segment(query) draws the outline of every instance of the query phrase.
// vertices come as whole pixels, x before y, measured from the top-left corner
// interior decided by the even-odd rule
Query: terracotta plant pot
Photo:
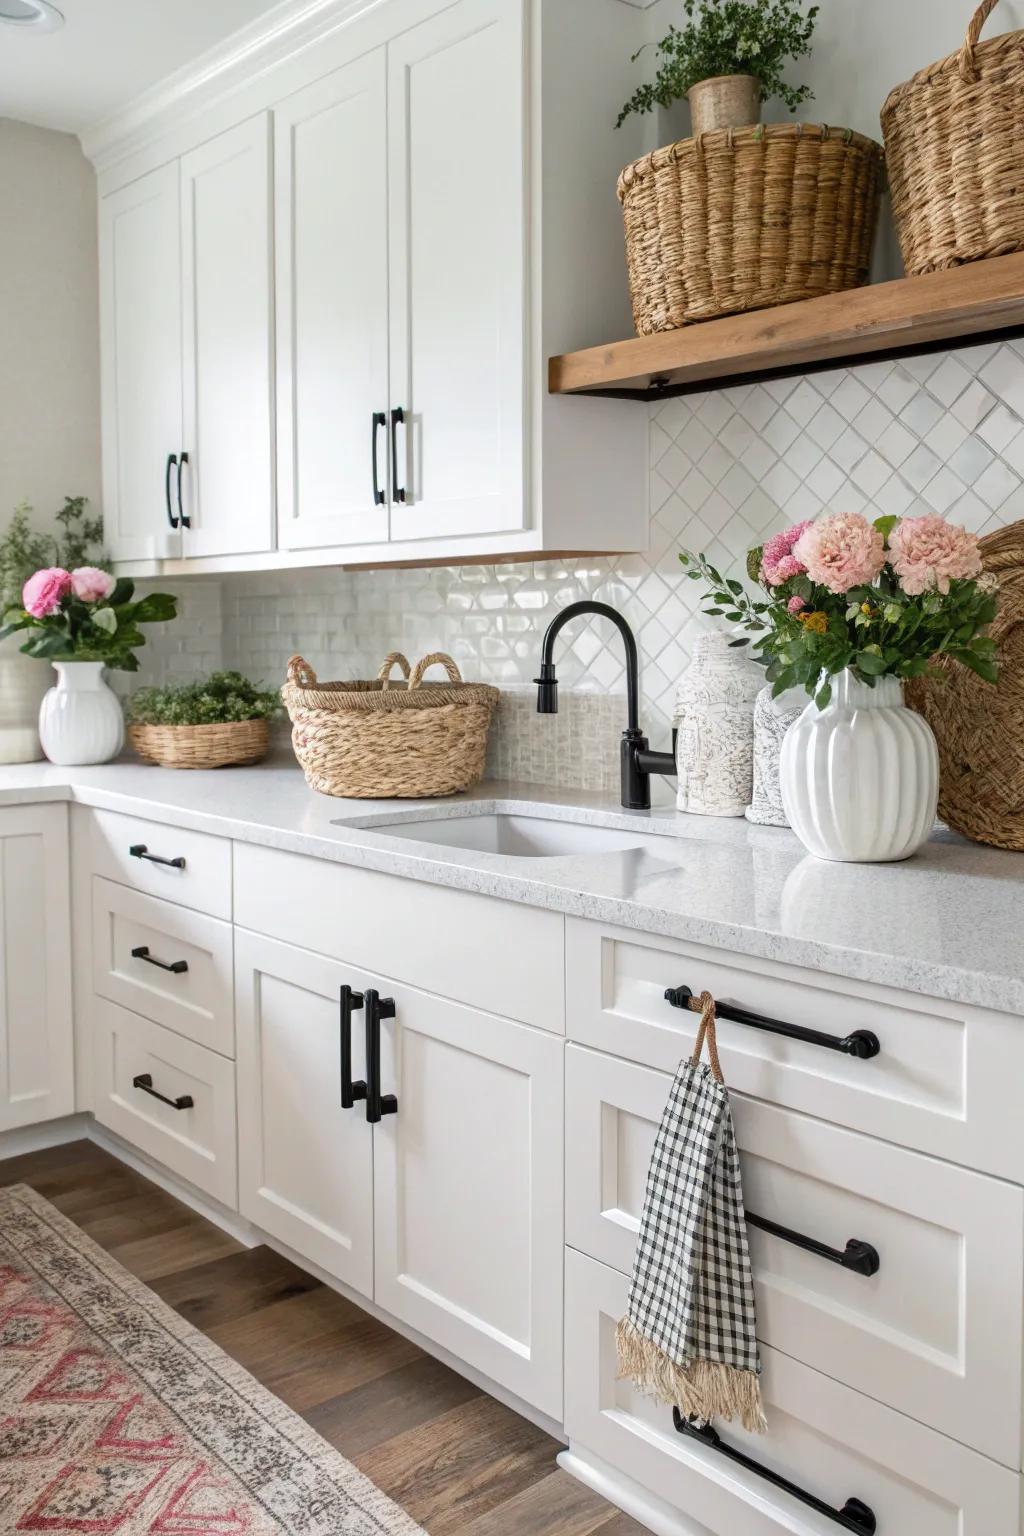
[[[758,123],[761,116],[761,87],[758,79],[748,75],[729,75],[706,79],[692,86],[687,97],[691,110],[693,136],[721,129],[742,127]]]

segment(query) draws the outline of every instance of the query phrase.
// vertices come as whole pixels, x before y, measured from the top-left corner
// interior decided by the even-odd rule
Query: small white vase
[[[684,812],[721,817],[742,816],[751,799],[753,751],[753,703],[764,680],[763,669],[730,644],[729,634],[711,633],[700,636],[695,643],[692,662],[679,685],[675,721],[678,730],[676,756],[678,781],[677,808]]]
[[[57,684],[49,689],[42,702],[39,718],[39,735],[46,757],[56,765],[79,766],[106,762],[120,753],[124,740],[123,713],[118,699],[104,680],[102,662],[53,662],[58,678]]]
[[[38,727],[40,706],[52,676],[49,663],[21,654],[19,647],[24,637],[20,632],[0,643],[0,764],[13,764],[37,761],[42,758]]]
[[[821,711],[812,700],[790,727],[783,742],[781,761],[781,797],[789,823],[805,847],[818,858],[846,862],[880,862],[907,859],[925,842],[934,824],[938,791],[938,751],[928,723],[904,705],[901,681],[890,677],[881,678],[870,688],[847,671],[834,678],[831,702]]]

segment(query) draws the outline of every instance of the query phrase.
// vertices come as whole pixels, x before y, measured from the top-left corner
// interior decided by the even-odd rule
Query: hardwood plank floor
[[[644,1529],[555,1467],[558,1442],[266,1246],[249,1250],[88,1140],[0,1161],[0,1186],[22,1182],[33,1187],[304,1418],[435,1536],[644,1536]]]

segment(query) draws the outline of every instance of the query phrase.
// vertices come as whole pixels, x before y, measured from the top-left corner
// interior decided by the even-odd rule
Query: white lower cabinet
[[[562,1248],[563,1044],[559,1037],[467,1007],[277,941],[236,929],[237,1045],[241,1211],[258,1226],[544,1413],[560,1419],[562,1400]],[[366,1097],[342,1109],[342,987],[355,993],[351,1016],[352,1078],[397,1100],[397,1109],[370,1125]],[[375,1082],[367,1050],[373,1031],[372,994],[380,999],[380,1072]]]
[[[758,1437],[726,1423],[716,1425],[721,1441],[837,1511],[854,1498],[874,1512],[878,1536],[1019,1536],[1020,1480],[1016,1473],[769,1347],[763,1350],[763,1394],[770,1432]],[[566,1255],[566,1386],[565,1425],[574,1452],[585,1461],[587,1452],[681,1512],[677,1531],[699,1536],[830,1536],[841,1527],[754,1471],[674,1430],[672,1411],[616,1379],[615,1327],[626,1307],[628,1280],[623,1274],[571,1250]]]

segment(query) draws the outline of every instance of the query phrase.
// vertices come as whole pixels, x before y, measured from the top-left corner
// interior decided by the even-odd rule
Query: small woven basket
[[[257,763],[267,754],[269,743],[269,723],[265,718],[247,721],[197,725],[129,724],[128,729],[129,743],[144,762],[164,767],[187,769],[205,769]]]
[[[411,673],[407,658],[396,652],[388,656],[375,681],[321,683],[303,657],[292,657],[282,695],[292,722],[293,748],[311,787],[322,793],[345,798],[414,798],[446,795],[465,790],[482,778],[485,766],[487,734],[500,692],[492,686],[463,682],[457,664],[444,653],[433,653],[420,660]],[[448,683],[423,683],[424,672],[435,663],[446,667]],[[393,667],[399,665],[407,682],[396,685],[390,680]]]
[[[922,70],[888,95],[881,112],[893,209],[907,275],[918,275],[984,258],[1011,253],[1024,248],[1024,31],[1011,32],[979,44],[981,28],[999,0],[984,0],[973,15],[961,50]]]
[[[803,124],[778,124],[719,130],[663,147],[624,168],[617,186],[625,223],[627,262],[636,330],[641,335],[672,330],[694,321],[796,301],[862,285],[867,281],[878,210],[882,154],[880,145],[850,130]]]
[[[938,741],[940,764],[939,814],[948,825],[975,841],[1024,852],[1024,582],[1024,520],[985,536],[979,543],[985,566],[999,581],[999,609],[990,631],[998,645],[999,681],[994,687],[949,657],[938,658],[939,678],[910,685],[907,700],[930,723]]]

